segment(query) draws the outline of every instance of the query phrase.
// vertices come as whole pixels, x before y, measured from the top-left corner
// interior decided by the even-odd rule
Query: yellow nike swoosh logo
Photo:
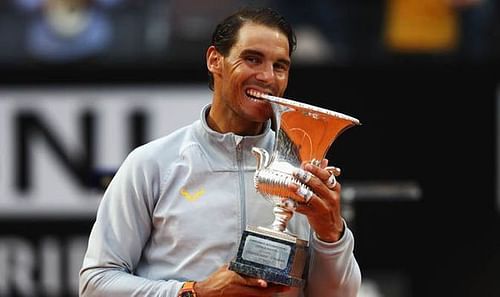
[[[193,194],[189,193],[188,191],[183,188],[180,191],[180,193],[186,200],[190,202],[194,202],[198,200],[199,198],[205,194],[205,190],[202,188]]]

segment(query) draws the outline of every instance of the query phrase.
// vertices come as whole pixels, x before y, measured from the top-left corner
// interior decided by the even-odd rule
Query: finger
[[[328,158],[327,160],[326,158],[322,160],[319,167],[322,168],[326,168],[328,165]]]
[[[239,291],[231,292],[234,293],[227,296],[251,296],[260,297],[267,296],[271,297],[278,293],[286,292],[288,290],[283,286],[270,286],[266,288],[250,287],[244,287],[238,290]]]
[[[332,175],[328,170],[308,164],[303,169],[313,174],[307,185],[311,187],[313,191],[322,197],[329,194],[330,189],[331,189],[336,185],[336,180],[330,179]],[[327,187],[331,185],[331,188]],[[335,180],[335,184],[334,183]]]
[[[305,186],[302,185],[292,184],[289,187],[290,191],[295,192],[295,197],[290,197],[299,204],[294,206],[298,207],[297,206],[306,204],[309,205],[313,202],[316,197],[317,200],[324,201],[330,203],[336,203],[339,197],[341,190],[341,184],[337,181],[332,189],[328,189],[323,183],[319,182],[317,183],[321,185],[321,189],[315,190],[318,194],[306,187],[307,190],[301,189]]]
[[[298,184],[297,186],[290,190],[295,193],[297,197],[291,197],[295,200],[300,203],[308,203],[312,196],[314,191],[318,191],[318,194],[323,195],[328,195],[329,190],[325,187],[325,183],[322,179],[317,177],[307,169],[313,171],[313,169],[319,169],[318,173],[322,174],[324,179],[328,179],[329,176],[328,171],[321,169],[318,167],[307,164],[304,169],[297,168],[293,173],[294,177],[304,184]]]
[[[309,165],[304,166],[304,169],[312,173],[313,175],[318,177],[324,185],[326,185],[328,189],[334,190],[335,189],[337,184],[338,184],[336,177],[337,176],[339,176],[341,171],[339,167],[330,166],[323,168],[324,169],[309,164]],[[307,183],[310,185],[316,190],[312,184],[313,183]]]
[[[325,181],[328,179],[331,174],[330,173],[326,168],[321,168],[317,166],[315,166],[311,164],[306,164],[303,170],[310,172],[313,175],[319,178],[320,180]]]
[[[328,166],[324,169],[328,171],[330,175],[325,183],[326,184],[328,188],[333,189],[336,187],[337,182],[336,177],[340,176],[341,172],[341,169],[338,167],[332,166]]]
[[[304,185],[294,184],[291,185],[293,190],[291,191],[295,192],[296,196],[292,198],[298,202],[308,204],[310,203],[310,201],[314,195],[313,191],[308,187]],[[294,186],[297,188],[292,187]]]
[[[312,173],[301,168],[297,168],[293,171],[293,175],[300,181],[304,183],[308,183],[312,177]]]
[[[293,197],[292,196],[293,200],[297,201],[295,208],[295,211],[302,213],[306,215],[311,214],[311,211],[318,212],[323,212],[332,207],[337,208],[340,200],[340,193],[341,185],[337,182],[333,191],[329,189],[320,181],[316,177],[312,179],[318,180],[317,183],[321,185],[321,190],[317,190],[317,194],[311,191],[310,197],[305,197],[299,189],[302,185],[292,184],[289,187],[290,191],[296,193],[297,198]]]
[[[338,167],[332,166],[328,166],[323,169],[325,169],[330,172],[330,173],[335,175],[336,177],[340,176],[341,172],[341,169]]]
[[[274,294],[288,291],[289,288],[287,286],[276,284],[270,283],[262,279],[246,277],[245,278],[247,282],[246,287],[241,289],[240,294],[234,296],[238,296],[242,294],[246,296],[274,296]]]
[[[298,203],[298,204],[295,211],[302,214],[307,216],[313,213],[314,211],[310,204]]]
[[[320,198],[312,191],[306,187],[302,186],[304,185],[291,184],[290,186],[290,190],[294,192],[295,192],[298,197],[299,198],[291,197],[298,202],[297,208],[300,204],[300,206],[305,205],[309,207],[315,207],[313,208],[321,207],[325,207],[324,201]]]
[[[269,286],[268,285],[267,281],[258,278],[244,277],[245,281],[245,284],[248,286],[265,288]]]
[[[258,278],[257,282],[259,286],[264,288],[268,287],[268,284],[265,280],[259,279]]]
[[[334,174],[330,174],[330,176],[328,178],[325,182],[326,186],[330,189],[332,189],[336,186],[337,182]]]
[[[299,183],[296,187],[291,188],[291,191],[294,192],[296,197],[291,197],[299,203],[310,204],[310,201],[315,193],[319,196],[320,199],[326,198],[332,196],[331,190],[335,191],[339,191],[340,188],[335,176],[340,173],[340,169],[333,166],[322,168],[309,164],[304,164],[303,168],[297,168],[292,174],[301,182],[305,184],[303,185]]]

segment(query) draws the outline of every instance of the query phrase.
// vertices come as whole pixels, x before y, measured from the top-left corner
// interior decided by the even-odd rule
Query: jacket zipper
[[[242,233],[246,228],[246,209],[245,188],[245,184],[243,168],[243,156],[242,143],[243,139],[237,144],[236,149],[236,157],[238,170],[239,182],[240,195],[241,219],[241,228],[240,233]]]

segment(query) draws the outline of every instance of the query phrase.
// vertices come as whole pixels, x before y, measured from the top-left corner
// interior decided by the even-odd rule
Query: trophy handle
[[[270,156],[268,152],[265,149],[257,147],[253,147],[252,150],[252,152],[255,156],[257,160],[257,168],[255,169],[259,170],[263,169],[268,165],[270,160]]]

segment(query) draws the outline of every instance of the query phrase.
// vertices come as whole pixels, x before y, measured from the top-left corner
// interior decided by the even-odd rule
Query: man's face
[[[247,23],[240,28],[237,40],[231,49],[227,57],[223,57],[222,69],[220,78],[220,91],[221,99],[228,109],[226,116],[232,116],[247,124],[256,123],[262,123],[269,119],[272,114],[272,110],[269,103],[250,97],[247,92],[252,89],[276,96],[282,96],[287,86],[290,66],[289,47],[287,36],[277,29],[253,23]]]

